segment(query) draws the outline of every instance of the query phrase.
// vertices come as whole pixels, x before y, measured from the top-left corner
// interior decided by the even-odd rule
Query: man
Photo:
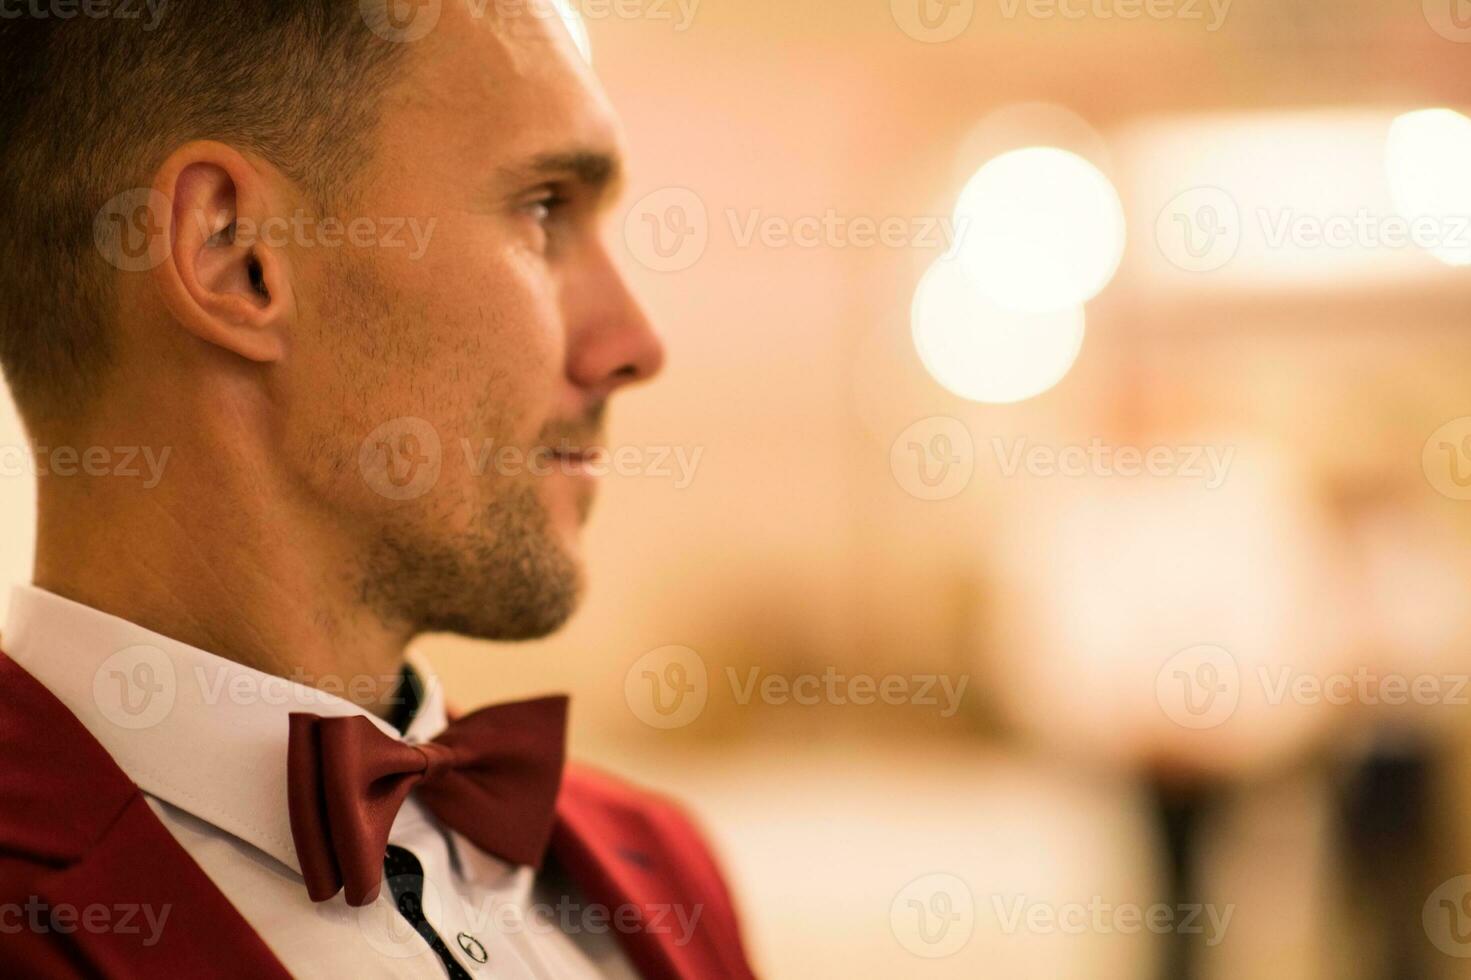
[[[480,711],[451,722],[437,682],[404,648],[429,630],[502,641],[545,636],[570,616],[580,592],[579,530],[591,506],[605,410],[614,393],[659,371],[663,350],[609,258],[602,227],[619,181],[619,137],[611,111],[557,9],[539,1],[177,0],[164,6],[95,2],[5,12],[0,49],[10,96],[0,108],[0,359],[42,467],[35,584],[15,591],[0,664],[0,972],[29,976],[750,977],[725,885],[690,823],[666,802],[562,762],[564,701],[552,698]]]

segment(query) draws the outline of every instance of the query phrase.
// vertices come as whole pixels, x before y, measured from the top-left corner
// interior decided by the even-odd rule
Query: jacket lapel
[[[202,976],[285,978],[289,976],[265,944],[155,816],[138,789],[64,705],[6,655],[0,654],[0,802],[0,850],[33,860],[38,873],[28,883],[31,894],[51,908],[53,926],[48,936],[90,975],[113,977]]]
[[[724,883],[693,826],[672,805],[636,792],[584,768],[570,767],[564,778],[551,854],[574,878],[587,900],[602,906],[612,916],[629,907],[637,912],[637,927],[614,930],[627,957],[646,980],[736,980],[753,977],[744,957],[738,926]]]

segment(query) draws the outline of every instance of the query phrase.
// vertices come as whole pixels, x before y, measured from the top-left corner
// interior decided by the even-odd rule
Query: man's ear
[[[266,176],[234,149],[214,141],[195,141],[177,149],[158,171],[153,188],[160,206],[168,202],[166,257],[152,272],[164,302],[179,324],[198,338],[253,361],[265,363],[277,360],[284,355],[295,307],[287,265],[284,231],[277,242],[269,233],[273,225],[282,229],[292,227],[286,218],[274,212]]]

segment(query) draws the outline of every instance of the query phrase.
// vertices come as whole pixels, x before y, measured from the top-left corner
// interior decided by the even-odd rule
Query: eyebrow
[[[622,176],[621,162],[616,155],[599,151],[583,150],[539,154],[523,164],[505,168],[504,173],[514,178],[563,176],[573,178],[593,190],[605,190],[618,184]]]

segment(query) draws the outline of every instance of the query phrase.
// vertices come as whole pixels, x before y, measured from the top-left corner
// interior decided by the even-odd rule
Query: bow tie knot
[[[454,748],[431,741],[425,742],[406,743],[423,755],[424,767],[422,771],[422,783],[430,783],[457,765],[458,757]]]
[[[452,723],[432,742],[408,743],[384,733],[364,716],[324,718],[307,712],[291,714],[288,756],[288,796],[292,833],[302,873],[313,901],[325,901],[344,889],[348,904],[361,907],[375,900],[382,880],[382,863],[393,821],[410,791],[442,822],[485,851],[516,865],[539,865],[550,839],[564,760],[567,698],[553,697],[483,708]]]

